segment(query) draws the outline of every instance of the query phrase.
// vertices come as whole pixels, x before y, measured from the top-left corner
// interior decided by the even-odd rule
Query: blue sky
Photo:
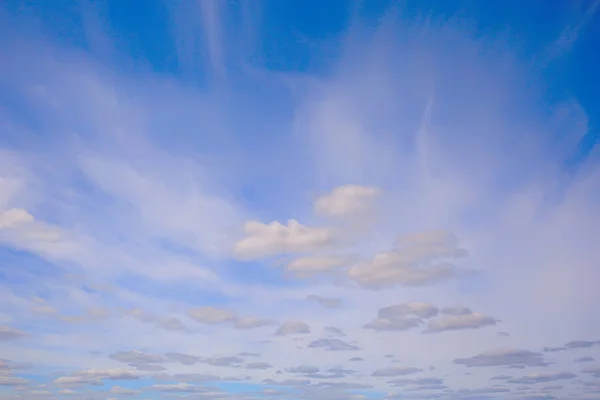
[[[0,399],[402,399],[600,399],[599,251],[600,157],[597,144],[600,125],[600,1],[324,1],[61,1],[4,1],[0,7],[0,359]]]

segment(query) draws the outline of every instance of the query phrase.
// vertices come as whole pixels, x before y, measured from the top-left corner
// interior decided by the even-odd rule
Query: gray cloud
[[[414,328],[418,326],[422,323],[422,320],[418,318],[412,318],[399,317],[395,318],[377,318],[362,327],[368,329],[382,331],[403,331],[408,330]]]
[[[286,371],[290,373],[301,374],[313,374],[319,372],[320,370],[318,367],[314,366],[301,365],[296,367],[286,369]]]
[[[391,377],[407,375],[423,371],[419,368],[407,367],[388,367],[386,368],[378,369],[372,373],[372,376],[377,377]]]
[[[260,370],[272,368],[273,367],[269,364],[264,362],[253,362],[246,364],[245,368],[246,367],[248,369],[258,369]]]
[[[139,371],[140,371],[152,372],[163,371],[167,369],[163,366],[158,364],[140,363],[130,363],[129,366],[134,368]]]
[[[529,384],[544,383],[556,381],[561,380],[569,380],[575,378],[576,376],[575,374],[566,372],[561,372],[559,373],[537,373],[524,376],[507,380],[507,382],[515,384]]]
[[[358,347],[350,344],[338,339],[322,338],[312,342],[307,346],[310,348],[323,348],[328,351],[347,351],[358,350]]]
[[[228,356],[224,357],[214,357],[203,359],[202,362],[213,366],[231,366],[243,363],[245,361],[241,358],[236,356]]]
[[[17,329],[7,326],[0,326],[0,341],[5,341],[17,339],[27,336],[27,334]]]
[[[183,353],[174,352],[170,352],[165,354],[165,356],[167,360],[181,363],[183,365],[192,365],[200,361],[201,357],[196,356]]]
[[[596,360],[593,357],[589,356],[582,356],[584,357],[580,357],[574,360],[574,362],[580,363],[585,362],[592,362]]]
[[[491,325],[495,325],[500,321],[495,318],[477,313],[471,313],[467,314],[464,313],[456,315],[449,315],[430,321],[427,329],[424,333],[434,333],[446,331],[470,329],[476,329]]]
[[[524,350],[508,349],[506,350],[492,351],[478,354],[470,358],[456,359],[455,358],[454,363],[470,367],[482,367],[505,366],[515,366],[519,367],[530,366],[546,366],[550,364],[544,360],[542,354]]]
[[[301,321],[287,321],[282,324],[275,332],[276,335],[283,336],[293,334],[306,334],[310,333],[310,327],[305,323]]]
[[[307,295],[307,300],[316,302],[317,303],[322,307],[330,309],[338,308],[342,305],[341,299],[324,297],[316,295],[309,295],[308,297]]]
[[[122,351],[109,355],[110,358],[124,363],[140,364],[155,363],[161,363],[166,361],[166,358],[160,355],[150,354],[134,350],[130,351]]]
[[[379,309],[378,314],[378,318],[385,319],[389,319],[408,316],[415,316],[424,319],[437,316],[439,312],[438,308],[432,304],[423,302],[408,302],[406,303],[392,305]]]
[[[461,305],[458,305],[454,306],[441,308],[440,312],[445,315],[451,315],[455,316],[466,315],[472,314],[472,310],[467,307]]]
[[[331,336],[344,337],[347,335],[339,328],[331,326],[326,326],[328,327],[324,327],[324,331],[330,335]]]

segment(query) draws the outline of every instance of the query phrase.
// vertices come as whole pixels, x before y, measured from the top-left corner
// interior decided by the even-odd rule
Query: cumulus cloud
[[[292,219],[288,221],[286,225],[276,221],[266,224],[256,221],[250,221],[245,224],[244,229],[247,236],[236,243],[234,251],[237,256],[244,259],[257,259],[274,256],[280,254],[290,254],[303,253],[321,250],[330,246],[334,240],[333,232],[329,229],[316,227],[307,227]]]
[[[314,209],[317,214],[332,217],[343,217],[363,213],[371,207],[375,198],[380,195],[381,190],[374,187],[367,187],[351,184],[347,184],[334,189],[328,194],[318,198],[314,203]]]
[[[544,360],[542,353],[533,352],[525,350],[511,349],[500,349],[502,350],[497,350],[481,353],[469,358],[463,358],[455,359],[453,363],[471,367],[484,367],[507,366],[539,366],[544,367],[550,364]]]
[[[349,257],[333,255],[316,255],[297,258],[285,264],[285,271],[298,278],[310,278],[317,275],[340,272],[341,268],[347,266],[350,262]]]
[[[452,233],[441,231],[431,231],[400,237],[394,250],[376,254],[370,261],[358,263],[349,269],[348,273],[350,277],[363,287],[371,289],[377,289],[399,285],[408,286],[421,286],[435,283],[458,275],[456,268],[444,260],[466,257],[467,251],[458,247],[458,240]]]
[[[290,321],[286,321],[276,330],[275,335],[282,336],[296,334],[307,334],[311,332],[309,325],[301,321],[294,320]]]
[[[450,315],[435,319],[429,322],[426,333],[433,333],[447,331],[469,329],[476,329],[491,325],[495,325],[500,322],[498,319],[478,313],[471,313],[467,314]]]
[[[420,325],[424,319],[430,318],[438,315],[439,309],[432,304],[421,302],[409,302],[405,303],[393,305],[382,308],[378,311],[378,317],[363,327],[369,329],[383,331],[401,331],[411,329]]]

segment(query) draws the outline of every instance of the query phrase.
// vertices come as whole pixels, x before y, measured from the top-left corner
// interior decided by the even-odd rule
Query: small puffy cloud
[[[400,304],[393,305],[382,308],[378,311],[378,318],[392,318],[408,316],[415,316],[421,318],[430,318],[438,315],[438,308],[430,303],[420,302],[409,302]]]
[[[575,359],[574,362],[580,363],[587,362],[592,362],[596,360],[593,357],[589,356],[584,356]]]
[[[122,351],[109,355],[110,358],[124,363],[161,363],[166,361],[165,357],[161,355],[151,354],[133,350],[129,351]]]
[[[276,324],[276,321],[268,319],[257,318],[253,317],[239,317],[235,318],[233,327],[236,329],[250,329],[273,325]]]
[[[455,330],[476,329],[491,325],[495,325],[500,321],[492,317],[477,313],[471,313],[469,314],[449,315],[430,321],[427,328],[426,333],[432,333]]]
[[[249,362],[251,363],[247,363],[245,367],[248,369],[255,369],[260,370],[269,369],[273,367],[269,364],[265,362]]]
[[[319,197],[314,203],[314,209],[317,214],[330,217],[344,217],[363,213],[371,208],[373,202],[381,193],[380,189],[373,187],[366,187],[353,184],[348,184],[336,188],[326,195]]]
[[[235,244],[234,252],[239,258],[246,259],[257,259],[274,256],[280,254],[289,254],[310,252],[323,249],[331,245],[334,239],[333,234],[329,229],[304,226],[297,221],[292,219],[287,222],[287,226],[276,221],[266,224],[256,221],[250,221],[245,224],[244,229],[247,236]]]
[[[286,369],[287,372],[297,374],[313,374],[319,372],[320,370],[318,367],[314,366],[301,365],[301,366],[294,367]]]
[[[325,308],[329,308],[330,309],[335,308],[339,308],[341,305],[341,299],[337,298],[321,297],[323,296],[313,295],[309,295],[308,297],[307,295],[307,300],[316,302],[316,303]]]
[[[329,273],[337,271],[338,269],[347,265],[351,262],[350,258],[336,255],[319,255],[317,256],[308,256],[295,259],[285,265],[285,270],[298,278],[310,278],[316,275]]]
[[[391,377],[402,376],[416,373],[423,371],[419,368],[407,367],[388,367],[386,368],[378,369],[372,373],[372,376],[377,377]]]
[[[438,314],[438,308],[430,303],[420,302],[408,302],[389,306],[379,309],[377,317],[372,321],[364,326],[365,329],[369,329],[383,331],[402,331],[411,329],[420,325],[424,319],[430,318]]]
[[[358,350],[358,347],[345,342],[339,339],[323,338],[324,339],[319,339],[312,342],[307,346],[310,348],[322,348],[328,351],[339,351]]]
[[[238,365],[244,362],[245,361],[241,358],[236,356],[226,356],[222,357],[213,357],[207,358],[202,360],[202,362],[213,366],[229,366]]]
[[[27,334],[17,329],[7,326],[0,326],[0,341],[5,341],[17,339],[27,336]]]
[[[300,321],[286,321],[276,330],[275,335],[282,336],[294,334],[307,334],[311,332],[309,325],[304,322]]]
[[[507,366],[514,366],[518,367],[531,366],[546,366],[550,364],[544,360],[542,353],[533,352],[525,350],[511,349],[503,349],[481,353],[469,358],[455,359],[453,363],[471,367],[484,367]]]
[[[27,380],[21,377],[9,376],[4,375],[0,375],[0,387],[7,386],[23,386],[27,384],[28,382]]]
[[[234,320],[235,316],[233,312],[229,310],[214,307],[210,306],[195,308],[187,311],[187,315],[191,318],[200,323],[207,324],[217,324]]]
[[[533,373],[517,378],[507,380],[507,382],[515,384],[529,384],[544,383],[562,380],[569,380],[575,378],[576,376],[575,374],[567,372],[562,372],[558,373]]]
[[[418,318],[413,318],[397,317],[395,318],[377,318],[365,325],[364,326],[365,329],[368,329],[380,331],[401,331],[408,330],[414,328],[418,326],[422,323],[422,320]]]
[[[458,239],[451,233],[440,231],[432,231],[403,237],[398,240],[397,246],[394,250],[376,254],[370,261],[358,263],[348,270],[348,276],[363,287],[371,289],[378,289],[400,285],[407,286],[419,286],[431,284],[456,276],[458,272],[453,265],[443,260],[460,258],[466,256],[466,251],[458,247]]]

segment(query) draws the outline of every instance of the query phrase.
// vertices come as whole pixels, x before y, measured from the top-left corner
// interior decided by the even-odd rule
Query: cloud
[[[333,245],[334,237],[332,231],[328,229],[315,227],[313,228],[302,225],[298,221],[291,219],[284,225],[276,221],[266,224],[256,221],[248,221],[244,226],[244,230],[247,236],[236,243],[234,251],[237,256],[244,259],[258,259],[283,254],[290,254],[303,253],[321,250]]]
[[[454,360],[454,364],[458,364],[470,367],[484,367],[507,366],[546,366],[550,364],[543,359],[543,354],[525,350],[509,349],[502,349],[481,353],[469,358],[460,358]]]
[[[27,334],[17,329],[7,326],[0,326],[0,340],[2,341],[6,341],[10,340],[19,339],[27,336]]]
[[[399,331],[408,330],[416,327],[423,323],[423,320],[438,315],[439,311],[437,307],[430,303],[418,302],[408,302],[389,306],[379,309],[377,318],[364,326],[364,328],[369,329],[383,331]]]
[[[307,334],[311,332],[309,325],[304,322],[300,321],[286,321],[276,330],[275,334],[281,336],[296,334]]]
[[[314,301],[315,302],[321,306],[329,309],[338,308],[342,305],[341,299],[337,298],[324,297],[315,295],[309,295],[306,299],[310,301]]]
[[[469,329],[476,329],[491,325],[495,325],[501,321],[492,317],[477,313],[469,313],[471,314],[451,315],[435,319],[429,322],[426,333],[433,333],[447,331]]]
[[[593,357],[589,356],[584,356],[582,357],[577,358],[573,361],[576,362],[580,363],[583,362],[592,362],[596,360]]]
[[[117,361],[125,363],[135,363],[133,364],[142,363],[140,364],[149,363],[160,363],[165,362],[166,358],[164,356],[146,353],[135,350],[129,351],[122,351],[115,353],[111,354],[109,357]]]
[[[354,350],[358,350],[358,347],[345,342],[339,339],[319,339],[311,342],[308,346],[310,348],[322,348],[328,351],[335,351]]]
[[[352,184],[347,184],[333,189],[329,194],[322,196],[315,200],[314,205],[314,209],[317,214],[330,217],[345,217],[363,213],[369,210],[375,198],[380,195],[381,190],[374,187],[364,187]]]
[[[423,371],[419,368],[405,367],[388,367],[386,368],[378,369],[372,373],[372,376],[379,377],[389,377],[402,376],[417,373]]]
[[[269,363],[263,362],[250,362],[245,365],[245,368],[250,369],[257,369],[261,370],[273,368]]]
[[[326,326],[328,327],[324,327],[324,331],[330,336],[332,336],[343,337],[347,335],[339,328],[330,326]]]
[[[165,356],[169,361],[173,361],[181,363],[183,365],[193,365],[202,359],[200,357],[188,354],[175,352],[170,352],[165,354]]]
[[[380,309],[378,312],[378,318],[388,319],[407,316],[414,316],[420,318],[430,318],[438,315],[438,308],[430,303],[418,302],[410,302],[388,306]]]
[[[288,368],[287,371],[288,372],[296,374],[311,374],[319,372],[321,370],[317,367],[313,366],[301,365],[303,366],[291,367],[293,368]]]
[[[200,323],[207,324],[218,324],[235,320],[235,316],[233,312],[228,310],[209,306],[204,307],[196,308],[187,311],[187,315],[191,318]]]
[[[567,372],[561,372],[557,373],[534,373],[524,376],[517,378],[512,379],[508,379],[507,382],[517,384],[531,384],[551,382],[562,380],[569,380],[575,378],[576,376],[575,374]]]
[[[339,271],[342,267],[346,266],[351,262],[349,257],[330,255],[320,255],[316,256],[310,256],[297,258],[284,265],[285,270],[297,277],[302,278],[309,278],[319,274],[334,273]]]
[[[442,231],[430,231],[402,237],[398,239],[396,249],[376,254],[370,261],[360,263],[349,269],[348,273],[350,277],[363,287],[371,289],[377,289],[399,285],[408,286],[421,286],[436,283],[457,276],[458,272],[453,265],[442,261],[446,259],[461,258],[467,255],[466,251],[458,247],[458,240],[453,234]]]

